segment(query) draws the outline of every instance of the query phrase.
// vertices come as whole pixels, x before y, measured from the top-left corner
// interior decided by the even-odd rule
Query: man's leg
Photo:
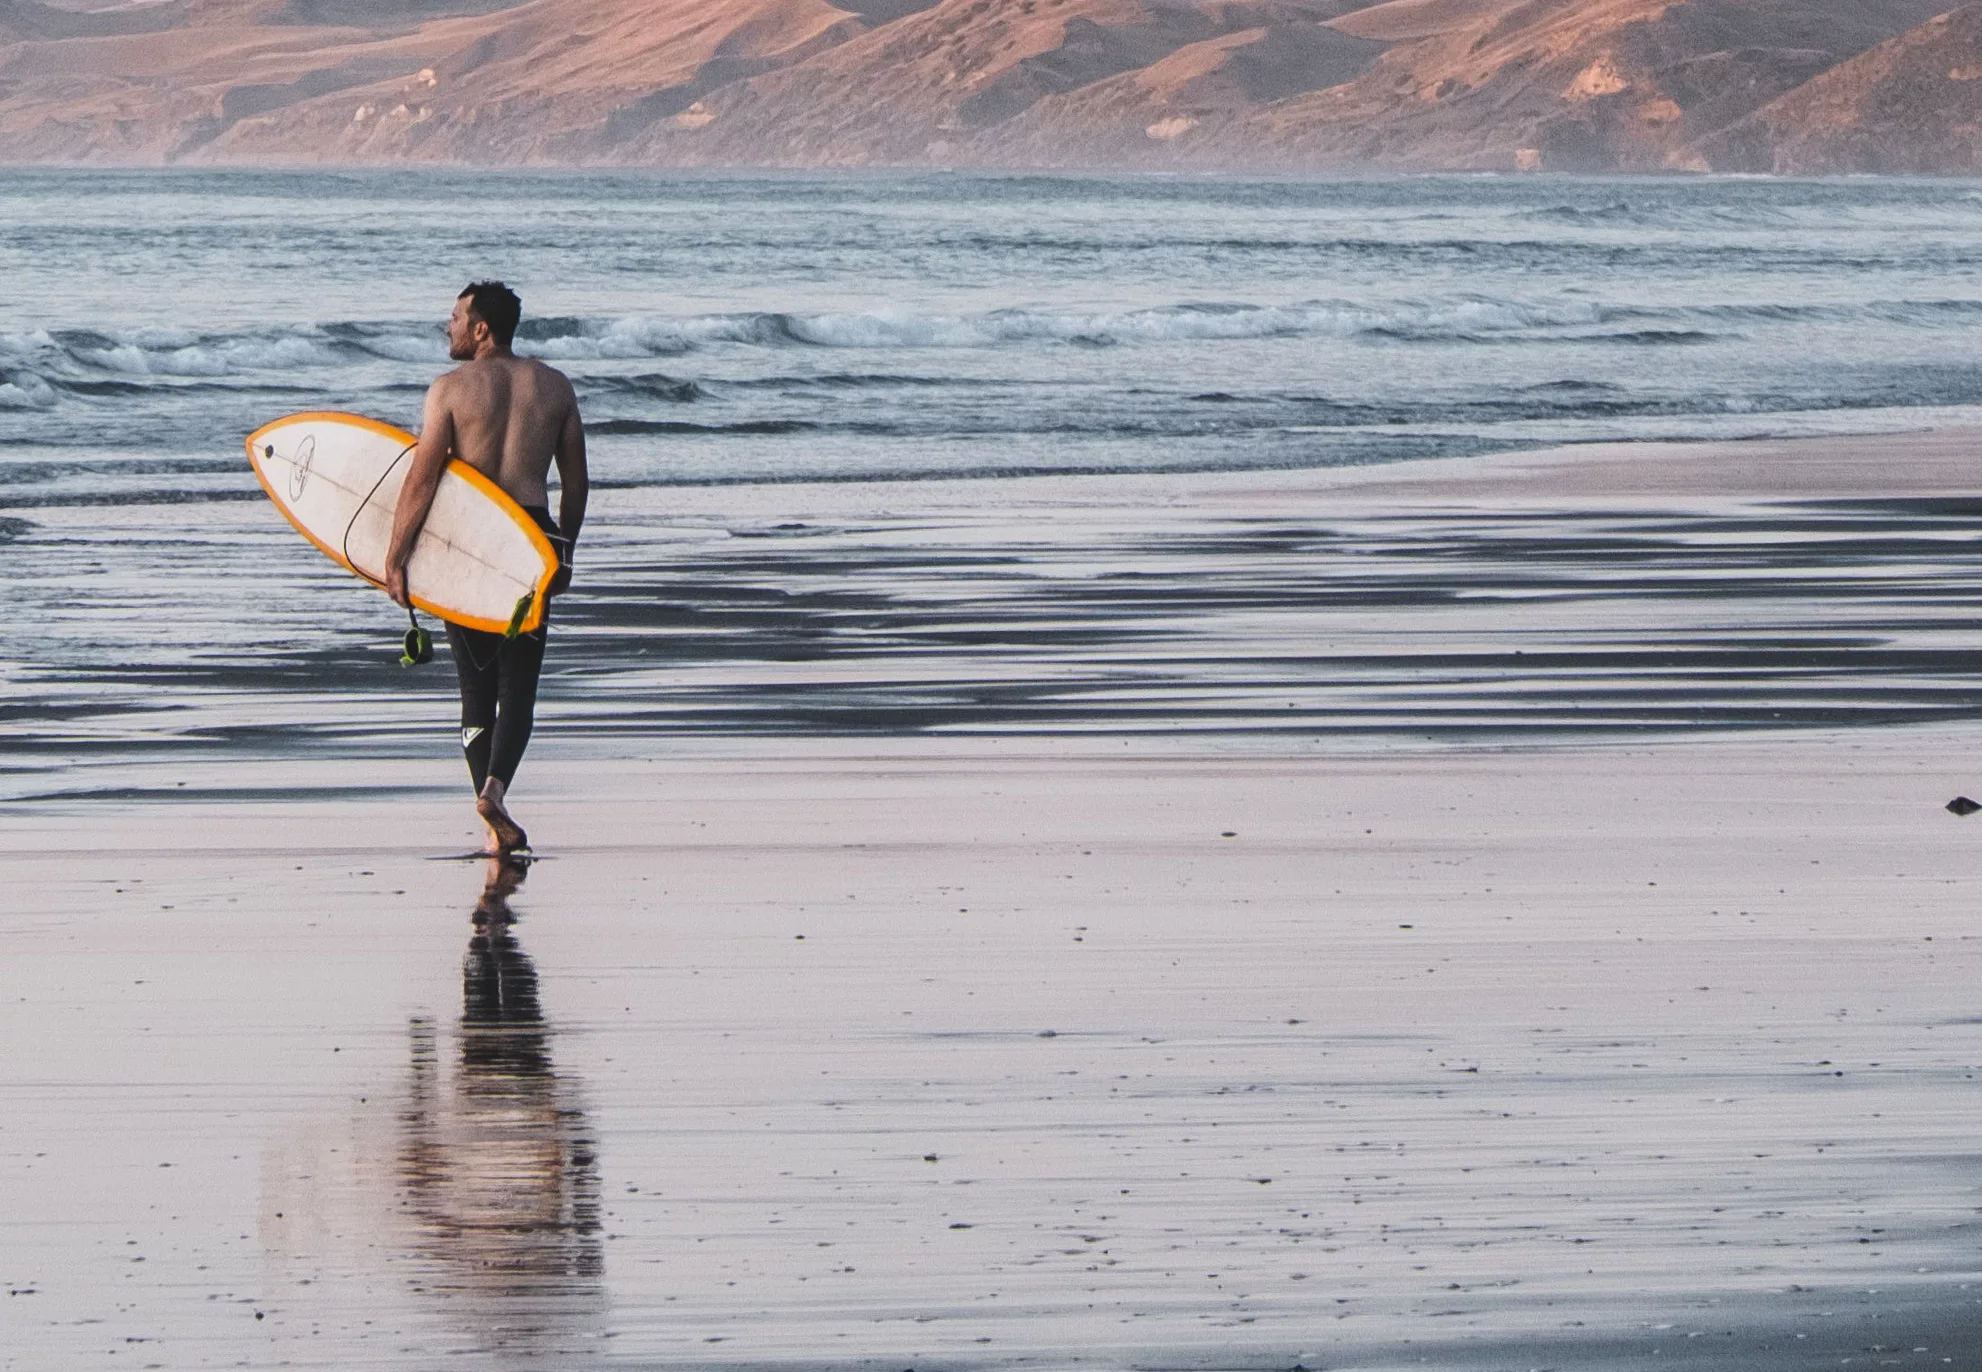
[[[445,628],[458,679],[461,699],[461,743],[476,792],[479,796],[488,778],[498,715],[500,636],[446,623]]]
[[[548,629],[547,622],[532,633],[521,634],[501,645],[499,657],[498,698],[488,775],[500,781],[505,790],[512,781],[533,732],[535,706]]]
[[[533,731],[535,698],[547,634],[547,623],[535,631],[505,641],[493,635],[484,635],[493,645],[496,706],[485,775],[478,792],[476,810],[491,830],[493,850],[501,855],[529,847],[527,836],[506,810],[506,792]]]

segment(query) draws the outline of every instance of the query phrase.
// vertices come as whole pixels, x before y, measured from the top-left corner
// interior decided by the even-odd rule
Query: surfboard
[[[417,439],[413,434],[358,414],[310,411],[280,419],[258,429],[246,439],[247,456],[263,489],[279,510],[318,550],[363,579],[382,588],[395,508]],[[429,514],[406,567],[412,603],[449,622],[494,633],[530,632],[542,624],[548,587],[559,566],[551,541],[527,512],[485,475],[457,459],[444,470]]]

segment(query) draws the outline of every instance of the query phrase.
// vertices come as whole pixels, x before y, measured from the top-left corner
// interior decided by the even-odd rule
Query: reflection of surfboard
[[[382,586],[397,496],[410,464],[415,435],[352,413],[314,412],[290,416],[262,427],[246,439],[248,455],[262,487],[285,516],[320,550],[364,579]],[[545,594],[559,564],[549,539],[530,516],[486,476],[455,459],[444,472],[427,519],[408,564],[408,585],[414,603],[447,621],[490,632],[532,631],[542,622]]]

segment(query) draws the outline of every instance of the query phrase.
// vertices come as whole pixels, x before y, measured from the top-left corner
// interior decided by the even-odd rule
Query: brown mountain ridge
[[[1338,171],[1368,168],[1972,172],[1982,168],[1982,2],[1949,11],[1945,0],[860,0],[167,0],[109,5],[82,0],[0,0],[0,161],[114,163],[1119,167]]]

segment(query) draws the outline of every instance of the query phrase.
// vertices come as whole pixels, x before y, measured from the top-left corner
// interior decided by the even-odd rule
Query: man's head
[[[458,298],[448,325],[449,352],[452,360],[467,361],[479,355],[486,341],[502,351],[509,348],[520,319],[521,299],[501,281],[478,281],[467,286]]]

